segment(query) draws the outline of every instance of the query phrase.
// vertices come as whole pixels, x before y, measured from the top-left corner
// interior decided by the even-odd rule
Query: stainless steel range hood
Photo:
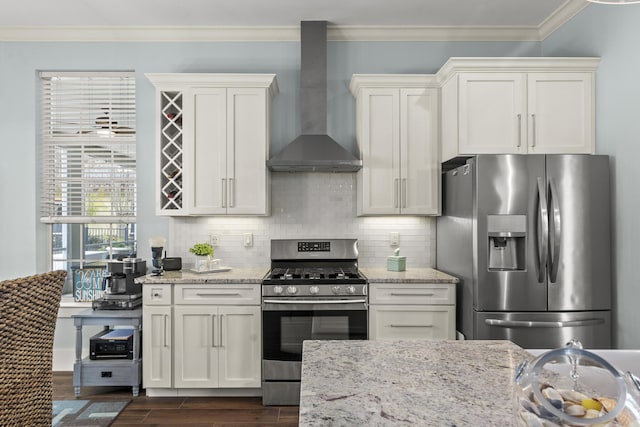
[[[302,21],[301,26],[301,59],[300,82],[300,103],[301,135],[288,144],[282,151],[267,161],[267,166],[274,171],[305,172],[356,172],[362,167],[362,161],[355,157],[327,134],[327,64],[326,21]]]

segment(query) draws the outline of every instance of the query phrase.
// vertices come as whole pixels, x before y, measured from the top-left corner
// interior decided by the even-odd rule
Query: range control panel
[[[326,241],[298,241],[298,252],[330,252],[331,248],[330,242]]]

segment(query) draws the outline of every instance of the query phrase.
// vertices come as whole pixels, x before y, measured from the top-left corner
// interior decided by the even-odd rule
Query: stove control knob
[[[317,286],[312,286],[309,288],[309,292],[312,294],[318,294],[319,292],[319,287]]]
[[[286,291],[288,292],[286,293],[293,295],[291,294],[295,294],[299,291],[298,290],[295,286],[288,286]]]
[[[352,295],[356,293],[355,292],[356,290],[354,286],[348,286],[346,289],[347,293]]]
[[[278,285],[277,285],[273,287],[273,290],[274,294],[278,295],[282,294],[283,290],[283,287]]]
[[[335,286],[332,288],[332,292],[337,295],[340,293],[340,286]]]

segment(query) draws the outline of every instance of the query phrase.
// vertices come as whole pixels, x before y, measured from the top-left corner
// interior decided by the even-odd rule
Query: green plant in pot
[[[211,269],[211,260],[214,254],[214,248],[211,244],[207,243],[196,243],[188,250],[196,256],[195,269],[199,271],[205,271]]]

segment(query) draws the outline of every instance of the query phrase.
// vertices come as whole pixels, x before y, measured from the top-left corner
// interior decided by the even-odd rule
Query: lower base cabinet
[[[182,388],[261,387],[260,332],[260,307],[226,306],[175,306],[174,311],[175,319],[174,334],[175,340],[174,363],[174,377],[175,387]]]
[[[370,340],[398,339],[455,339],[455,285],[430,283],[384,284],[370,283],[369,330]]]
[[[180,284],[144,284],[143,289],[143,322],[145,326],[143,337],[143,385],[147,390],[147,395],[157,396],[184,395],[208,395],[205,393],[231,389],[239,391],[217,395],[243,395],[242,389],[259,389],[261,385],[261,322],[260,289],[259,284],[234,285],[198,284],[194,285]]]

